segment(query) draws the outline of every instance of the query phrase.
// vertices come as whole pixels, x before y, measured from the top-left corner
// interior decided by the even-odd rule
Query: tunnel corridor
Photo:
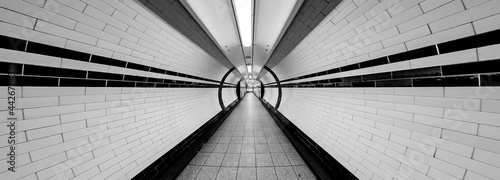
[[[0,0],[0,180],[73,180],[226,179],[410,180],[500,180],[500,38],[500,0]]]
[[[311,172],[293,146],[257,98],[253,93],[247,93],[240,103],[203,147],[177,179],[179,180],[200,179],[304,179],[314,179],[314,174]]]

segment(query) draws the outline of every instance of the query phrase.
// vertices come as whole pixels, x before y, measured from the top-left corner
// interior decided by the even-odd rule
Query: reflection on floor
[[[249,93],[244,98],[229,116],[217,131],[203,147],[197,155],[183,171],[177,179],[181,180],[204,179],[285,179],[315,179],[314,175],[306,165],[295,149],[254,94]]]

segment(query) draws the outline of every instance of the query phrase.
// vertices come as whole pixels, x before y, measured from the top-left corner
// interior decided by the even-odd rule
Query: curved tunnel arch
[[[218,91],[218,97],[219,103],[221,107],[222,110],[226,109],[225,108],[225,106],[223,102],[222,95],[222,91],[224,84],[224,83],[226,79],[229,75],[231,73],[237,68],[234,67],[228,70],[228,71],[223,77],[220,82],[219,88]]]
[[[269,67],[265,66],[264,65],[264,69],[268,71],[274,78],[277,84],[278,88],[278,96],[277,101],[275,107],[276,111],[279,107],[281,102],[282,92],[282,88],[279,78],[277,76]]]

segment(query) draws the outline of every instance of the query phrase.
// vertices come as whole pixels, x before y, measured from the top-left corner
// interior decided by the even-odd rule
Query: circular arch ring
[[[229,70],[229,71],[225,74],[220,82],[219,88],[218,91],[218,97],[219,103],[223,111],[225,108],[225,106],[222,99],[222,89],[224,85],[224,83],[229,74],[237,68],[234,67],[230,69]]]
[[[274,78],[277,83],[278,89],[278,97],[275,107],[276,111],[278,109],[281,101],[282,93],[282,87],[280,81],[277,76],[269,67],[265,66],[264,65],[264,69],[266,69]]]

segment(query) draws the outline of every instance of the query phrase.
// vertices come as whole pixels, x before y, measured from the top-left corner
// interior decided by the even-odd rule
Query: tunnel
[[[137,180],[161,179],[196,180],[235,179],[278,180],[500,180],[500,0],[15,0],[1,0],[0,9],[0,180],[75,180],[79,179],[112,180],[132,179]]]

